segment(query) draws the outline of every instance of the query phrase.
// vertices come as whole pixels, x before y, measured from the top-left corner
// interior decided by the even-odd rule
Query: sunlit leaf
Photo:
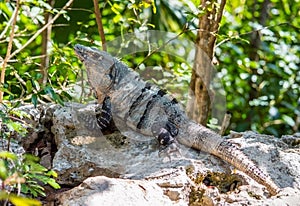
[[[61,188],[59,184],[53,179],[48,179],[47,184],[48,184],[55,189],[60,189]]]
[[[47,176],[51,176],[55,178],[57,178],[58,175],[57,174],[54,170],[51,170],[46,173]]]
[[[8,172],[6,164],[4,160],[2,159],[0,159],[0,179],[3,181],[7,178],[8,174]]]
[[[10,202],[17,206],[40,206],[42,205],[40,201],[33,199],[22,197],[14,195],[9,195],[9,198],[8,198]]]
[[[14,161],[18,159],[17,158],[16,154],[12,153],[13,152],[4,151],[0,151],[0,158],[10,159]]]
[[[289,125],[292,127],[295,125],[295,121],[289,116],[285,115],[282,115],[282,119]]]

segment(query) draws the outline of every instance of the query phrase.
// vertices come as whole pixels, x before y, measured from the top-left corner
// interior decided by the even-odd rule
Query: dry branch
[[[10,58],[10,54],[11,54],[13,40],[14,36],[14,32],[17,19],[17,16],[19,9],[20,4],[19,3],[20,0],[17,0],[15,10],[13,14],[11,25],[11,30],[8,44],[7,49],[6,56],[3,62],[2,67],[0,80],[0,84],[2,87],[5,81],[5,72],[7,63]],[[0,91],[0,103],[2,103],[3,99],[3,91]]]
[[[106,45],[106,41],[104,31],[102,22],[102,18],[99,8],[98,4],[98,0],[93,0],[94,5],[94,9],[96,18],[97,25],[98,27],[98,31],[101,39],[102,45],[102,49],[105,51],[107,51]]]

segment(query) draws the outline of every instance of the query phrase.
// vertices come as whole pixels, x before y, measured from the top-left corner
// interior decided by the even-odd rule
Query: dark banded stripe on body
[[[149,113],[150,115],[151,110],[156,102],[157,101],[159,101],[159,98],[163,97],[166,93],[166,92],[162,90],[158,90],[157,94],[153,95],[152,97],[147,104],[143,114],[140,118],[140,119],[137,125],[137,129],[141,129],[145,123],[149,118]]]
[[[101,106],[101,111],[97,111],[96,109],[96,116],[97,122],[101,129],[103,129],[107,127],[110,123],[112,120],[112,115],[110,99],[107,95],[103,101],[102,108]]]
[[[130,117],[132,113],[140,104],[146,95],[146,92],[151,89],[151,84],[147,82],[146,82],[145,86],[141,91],[140,95],[137,97],[130,107],[129,111],[128,112],[125,116],[125,121],[127,121],[128,117]]]
[[[179,110],[178,109],[178,102],[174,97],[171,101],[167,101],[163,102],[164,111],[168,117],[168,121],[176,125],[181,125],[185,119],[183,115],[182,116],[183,111]]]

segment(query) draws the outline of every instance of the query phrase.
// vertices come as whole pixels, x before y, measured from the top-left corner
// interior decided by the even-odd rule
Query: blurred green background
[[[232,115],[230,129],[237,131],[252,130],[277,136],[299,132],[300,116],[300,72],[299,68],[300,46],[300,1],[276,0],[234,1],[227,2],[218,34],[214,60],[217,78],[220,79],[225,92],[226,105],[221,105],[225,111],[230,111]],[[84,78],[84,73],[81,64],[73,52],[73,46],[77,43],[102,48],[94,11],[93,1],[74,0],[72,6],[64,11],[52,26],[50,37],[46,40],[40,35],[8,61],[5,73],[5,81],[1,88],[4,92],[4,100],[14,103],[21,102],[30,102],[37,104],[52,101],[60,103],[67,101],[74,101],[85,102],[91,99],[89,88]],[[109,45],[109,42],[119,38],[126,41],[126,33],[154,30],[164,31],[179,34],[185,24],[189,29],[177,38],[195,42],[198,24],[198,18],[202,13],[199,1],[187,0],[149,0],[145,1],[127,0],[118,1],[99,1],[105,36],[110,50],[116,52],[118,45]],[[127,55],[125,50],[119,57],[131,67],[141,72],[150,67],[155,75],[149,79],[169,90],[184,103],[187,97],[192,65],[188,59],[161,52],[156,53],[147,58],[148,51],[143,51]],[[33,35],[47,23],[46,17],[49,13],[52,17],[61,12],[61,8],[66,4],[67,0],[21,0],[14,34],[12,52],[16,51],[28,42]],[[11,29],[8,25],[16,6],[16,1],[0,1],[0,64],[5,57]],[[49,59],[46,67],[42,62],[41,57],[47,54],[43,50],[41,45],[47,41]],[[41,70],[47,71],[47,78],[44,74]],[[80,90],[85,93],[76,96]]]

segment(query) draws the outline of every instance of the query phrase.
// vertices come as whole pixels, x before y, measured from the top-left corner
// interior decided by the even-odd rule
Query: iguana
[[[77,44],[75,47],[75,52],[87,69],[88,81],[98,97],[98,102],[103,103],[102,111],[98,118],[99,126],[104,127],[111,121],[112,117],[122,120],[127,127],[146,136],[151,136],[157,138],[162,147],[174,149],[178,143],[212,154],[226,161],[252,178],[259,183],[265,186],[271,195],[276,195],[279,191],[279,189],[269,176],[260,169],[246,156],[241,152],[237,146],[209,129],[189,119],[179,105],[178,102],[164,91],[153,85],[141,79],[138,73],[130,69],[124,64],[106,52]]]

